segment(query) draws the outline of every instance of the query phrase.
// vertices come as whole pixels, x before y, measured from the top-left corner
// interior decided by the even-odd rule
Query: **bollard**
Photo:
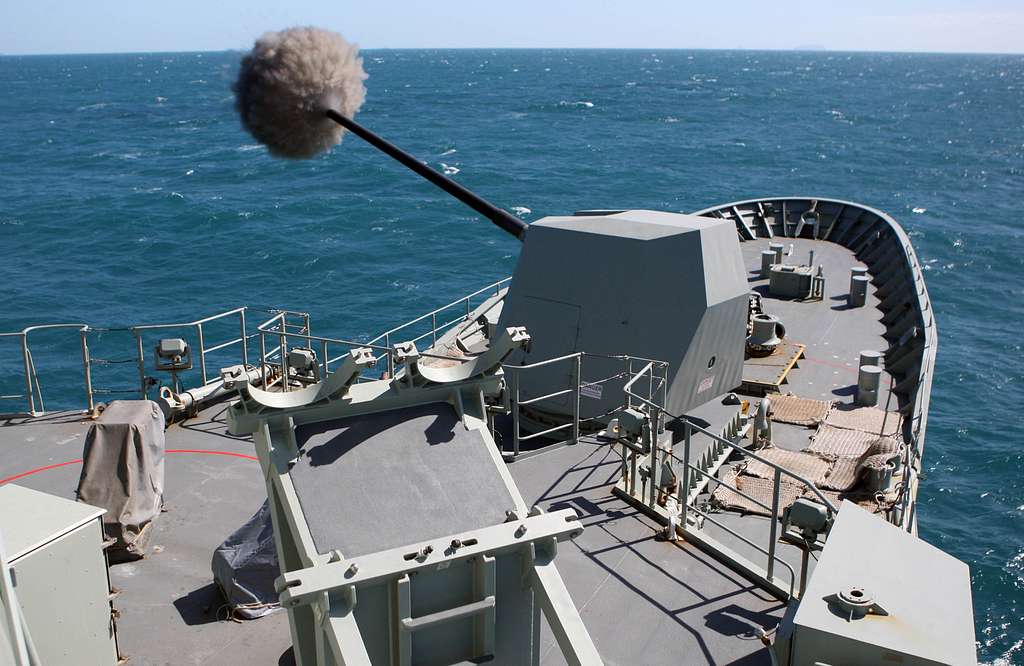
[[[853,279],[858,276],[863,276],[871,278],[868,275],[867,268],[863,266],[854,266],[851,270],[851,275],[850,290],[853,291]]]
[[[769,249],[774,253],[775,257],[774,263],[778,264],[782,263],[784,246],[782,243],[769,243]]]
[[[850,307],[861,307],[865,305],[869,281],[869,278],[865,275],[861,275],[852,277],[851,288],[849,295],[849,303]]]
[[[859,370],[857,391],[856,398],[856,404],[863,406],[875,406],[878,402],[878,391],[880,384],[881,373],[882,371],[880,367],[873,365],[862,365]]]
[[[770,268],[772,264],[776,263],[775,258],[775,252],[771,250],[764,250],[761,254],[761,263],[760,272],[762,278],[767,278],[770,272]]]
[[[859,356],[859,366],[876,366],[881,367],[881,352],[873,350],[861,350]]]

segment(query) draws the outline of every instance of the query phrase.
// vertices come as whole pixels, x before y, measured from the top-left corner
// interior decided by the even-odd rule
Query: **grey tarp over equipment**
[[[256,619],[278,609],[278,595],[274,588],[274,581],[281,573],[278,562],[268,501],[264,501],[262,507],[241,527],[229,536],[214,552],[211,565],[215,581],[228,603],[231,617],[238,619]]]
[[[164,415],[156,403],[146,400],[112,401],[87,432],[83,456],[83,466],[77,490],[77,500],[106,509],[103,519],[105,535],[116,540],[110,551],[112,559],[132,559],[144,556],[147,527],[161,511],[163,504],[164,466]]]

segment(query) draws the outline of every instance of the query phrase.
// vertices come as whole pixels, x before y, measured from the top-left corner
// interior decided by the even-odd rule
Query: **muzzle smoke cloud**
[[[344,129],[323,114],[329,107],[351,119],[365,100],[365,72],[356,46],[348,43],[337,33],[313,27],[297,27],[278,32],[268,32],[257,40],[251,52],[243,58],[238,78],[233,88],[236,95],[236,107],[246,130],[275,156],[296,159],[312,157],[340,143]]]

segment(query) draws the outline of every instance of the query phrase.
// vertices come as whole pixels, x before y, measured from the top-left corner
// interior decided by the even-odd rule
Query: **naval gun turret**
[[[514,321],[526,326],[535,340],[529,350],[515,352],[509,363],[520,365],[582,351],[588,353],[583,381],[622,375],[581,393],[580,415],[584,418],[607,414],[622,405],[622,387],[628,379],[617,356],[625,355],[668,362],[666,409],[678,415],[740,385],[750,293],[735,229],[732,221],[641,209],[608,214],[547,217],[531,224],[501,313],[499,331]],[[570,377],[564,366],[551,365],[516,374],[523,395],[543,396],[565,388]],[[572,413],[567,394],[532,405],[540,414],[561,417]]]

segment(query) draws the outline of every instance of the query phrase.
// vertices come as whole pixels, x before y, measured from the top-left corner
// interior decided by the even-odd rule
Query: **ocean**
[[[1016,197],[1024,195],[1024,56],[721,51],[570,50],[385,50],[364,52],[368,94],[359,121],[490,200],[530,220],[587,208],[645,208],[686,211],[757,195],[813,195],[858,201],[889,212],[906,228],[924,265],[940,334],[920,497],[920,536],[971,565],[979,658],[989,664],[1024,664],[1024,419],[1015,411],[1024,374],[1024,233]],[[115,330],[126,325],[190,320],[242,305],[279,307],[311,312],[314,333],[360,340],[512,273],[519,243],[353,137],[327,155],[300,163],[273,159],[239,127],[231,93],[239,52],[0,57],[0,332],[40,323],[83,322],[113,330],[98,337],[93,352],[121,362],[133,352]],[[43,332],[33,347],[48,409],[81,405],[74,340]],[[22,359],[13,341],[0,338],[0,393],[18,393]],[[96,367],[95,383],[116,389],[137,382],[130,362]]]

